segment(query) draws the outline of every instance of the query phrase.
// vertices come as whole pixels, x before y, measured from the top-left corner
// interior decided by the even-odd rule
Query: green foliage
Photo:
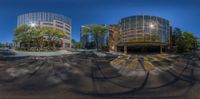
[[[177,38],[181,36],[182,32],[182,30],[180,28],[176,27],[173,29],[172,39],[171,37],[172,41],[172,45],[175,46],[176,46],[176,42]]]
[[[58,42],[60,38],[62,38],[66,37],[66,33],[58,29],[55,29],[51,27],[43,27],[39,26],[31,27],[27,25],[23,25],[21,26],[16,28],[14,32],[15,40],[13,41],[18,42],[20,42],[20,47],[23,47],[27,49],[25,50],[31,50],[32,48],[36,48],[36,50],[43,50],[43,48],[46,44],[48,48],[49,49],[55,49],[55,45],[57,41]]]
[[[102,46],[102,50],[105,51],[109,51],[109,47],[107,46]]]
[[[76,42],[75,48],[82,48],[83,47],[81,42]]]
[[[23,25],[15,29],[14,34],[15,38],[16,36],[16,41],[26,41],[30,40],[30,32],[31,34],[30,27],[27,25]]]
[[[76,40],[74,39],[71,40],[72,46],[72,48],[75,48],[76,42]]]
[[[82,43],[77,41],[74,39],[72,39],[71,43],[72,41],[72,47],[75,48],[83,48],[83,47]]]
[[[91,30],[91,28],[87,26],[83,27],[82,28],[82,33],[85,35],[89,34],[89,33]]]
[[[0,48],[5,46],[4,45],[4,44],[0,43]]]
[[[108,28],[102,25],[92,25],[90,26],[82,27],[82,33],[83,31],[84,35],[88,35],[89,33],[93,33],[94,35],[95,48],[100,49],[102,49],[103,44],[102,43],[106,33],[107,29]]]
[[[177,47],[178,52],[183,52],[188,51],[195,48],[195,44],[197,44],[197,40],[194,35],[190,32],[184,32],[180,34],[177,38],[175,43]]]
[[[183,33],[182,32],[180,28],[176,27],[175,26],[173,33],[174,35],[179,36]]]
[[[95,44],[97,49],[102,49],[102,46],[100,42],[102,41],[100,41],[101,39],[99,38],[104,37],[105,33],[106,30],[104,26],[99,26],[95,25],[91,27],[92,31],[93,31],[94,35]]]

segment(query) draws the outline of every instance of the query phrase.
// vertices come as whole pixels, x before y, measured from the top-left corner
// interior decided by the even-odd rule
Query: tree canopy
[[[61,39],[66,37],[66,33],[61,30],[50,27],[46,27],[38,26],[32,27],[27,25],[23,25],[18,27],[17,27],[14,32],[15,40],[16,42],[20,42],[20,47],[24,47],[27,49],[25,50],[30,50],[31,48],[35,48],[36,46],[37,50],[42,50],[44,46],[47,46],[48,49],[55,49],[56,42],[63,40]]]
[[[82,31],[83,35],[89,35],[87,36],[86,36],[87,43],[89,41],[88,39],[90,38],[88,37],[90,34],[91,33],[92,33],[94,37],[94,41],[95,45],[94,43],[96,49],[102,49],[103,45],[103,43],[105,39],[104,40],[106,33],[106,31],[108,31],[107,27],[102,25],[90,25],[92,26],[88,26],[82,27]],[[85,44],[87,45],[89,44]]]
[[[192,49],[195,49],[197,42],[197,40],[195,36],[190,32],[184,32],[180,34],[177,38],[175,43],[179,52],[183,52],[188,51]]]
[[[71,40],[72,44],[72,47],[75,48],[82,48],[83,46],[81,42],[79,42],[74,39]]]

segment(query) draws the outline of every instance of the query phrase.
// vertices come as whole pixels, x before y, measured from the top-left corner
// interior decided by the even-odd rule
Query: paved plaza
[[[74,51],[73,54],[66,54],[58,56],[16,56],[12,51],[4,49],[0,49],[0,99],[14,98],[21,99],[91,99],[129,99],[127,98],[136,99],[200,99],[199,93],[200,87],[200,69],[199,52],[182,54],[161,54],[135,55],[129,55],[127,56],[110,53],[98,53],[94,51]]]

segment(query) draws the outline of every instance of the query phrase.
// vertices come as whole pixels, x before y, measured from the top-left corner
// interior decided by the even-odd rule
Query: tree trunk
[[[97,51],[98,49],[98,38],[96,34],[95,36],[95,44]]]
[[[53,50],[55,49],[55,42],[54,41],[52,42]]]

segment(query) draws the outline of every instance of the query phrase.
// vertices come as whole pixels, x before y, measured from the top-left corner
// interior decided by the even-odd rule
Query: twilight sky
[[[17,16],[24,13],[41,11],[48,12],[52,12],[64,15],[72,19],[72,38],[73,38],[79,41],[80,37],[80,26],[87,24],[114,24],[118,22],[120,18],[128,16],[141,14],[148,15],[153,15],[162,17],[168,19],[173,27],[179,27],[184,31],[188,31],[193,32],[196,36],[200,37],[200,0],[0,0],[0,42],[10,42],[14,39],[13,35],[13,31],[17,24]]]

